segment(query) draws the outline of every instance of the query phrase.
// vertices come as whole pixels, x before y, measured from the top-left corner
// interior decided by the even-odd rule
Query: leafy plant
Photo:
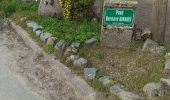
[[[65,19],[74,19],[78,20],[86,18],[90,18],[93,17],[92,7],[94,3],[94,0],[59,0],[60,3],[64,10],[63,13],[63,15]]]
[[[15,11],[16,10],[16,6],[13,4],[8,4],[7,2],[7,4],[2,7],[1,7],[3,15],[6,17],[8,17],[12,15]]]
[[[50,54],[54,52],[55,48],[53,45],[46,45],[44,48],[46,52]]]
[[[96,78],[95,78],[91,80],[90,81],[91,86],[95,88],[96,90],[101,91],[105,90],[105,89],[101,82]]]
[[[97,53],[96,54],[96,59],[100,60],[104,59],[105,55],[104,53],[99,52]]]

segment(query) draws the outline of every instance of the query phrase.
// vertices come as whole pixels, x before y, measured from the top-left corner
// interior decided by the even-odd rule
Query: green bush
[[[12,15],[16,10],[16,6],[12,4],[8,4],[10,5],[6,5],[3,10],[3,13],[5,17],[8,17]]]
[[[61,4],[64,10],[63,15],[65,18],[66,19],[76,19],[74,20],[88,19],[92,18],[94,15],[94,13],[92,11],[92,7],[94,3],[94,0],[60,0],[60,4]]]

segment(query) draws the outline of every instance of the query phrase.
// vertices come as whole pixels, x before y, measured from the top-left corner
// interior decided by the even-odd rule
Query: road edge
[[[76,91],[74,91],[78,97],[82,98],[84,100],[96,100],[96,93],[94,89],[88,85],[86,81],[83,80],[83,79],[76,75],[72,73],[70,69],[59,61],[60,60],[55,60],[55,57],[52,55],[50,55],[45,52],[44,51],[29,35],[26,30],[25,30],[14,22],[10,20],[11,27],[15,30],[17,34],[21,37],[26,45],[31,48],[34,52],[38,53],[42,53],[45,57],[45,59],[47,59],[49,61],[50,65],[57,68],[60,75],[60,77],[64,78],[67,84],[68,84]]]

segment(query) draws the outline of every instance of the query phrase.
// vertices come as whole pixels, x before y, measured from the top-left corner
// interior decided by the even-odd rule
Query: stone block
[[[116,84],[111,87],[110,88],[110,93],[117,95],[120,95],[118,94],[122,91],[124,91],[124,86],[120,84]]]
[[[47,32],[45,32],[40,35],[40,39],[45,42],[47,42],[47,39],[52,36],[52,34]]]
[[[142,51],[145,51],[153,53],[162,55],[166,53],[166,51],[165,47],[162,46],[158,46],[160,45],[156,42],[148,38],[143,45]]]
[[[165,66],[164,70],[168,72],[169,70],[170,72],[170,58],[166,58],[165,65]]]
[[[150,83],[146,84],[143,88],[143,90],[146,95],[147,97],[148,95],[148,98],[154,97],[158,97],[164,95],[166,93],[166,89],[164,88],[163,84],[159,83]]]
[[[42,30],[43,28],[43,27],[39,25],[35,25],[31,28],[33,28],[33,32],[37,31],[38,30]]]
[[[99,77],[99,81],[104,85],[107,85],[111,82],[110,77],[111,76],[104,76],[100,78]]]
[[[83,58],[80,58],[78,59],[73,62],[73,66],[77,67],[82,68],[87,66],[87,60]]]
[[[96,68],[84,68],[84,76],[86,80],[93,79],[95,78],[97,70]]]
[[[44,32],[41,30],[37,30],[36,32],[35,30],[36,36],[40,37],[40,35]]]
[[[87,45],[94,46],[96,46],[98,41],[96,38],[92,38],[85,41],[86,46]]]
[[[131,92],[125,91],[121,91],[119,94],[119,98],[122,100],[144,100],[144,98],[139,96],[139,95],[136,94]]]
[[[133,33],[133,29],[129,29],[123,28],[125,29],[121,28],[115,28],[117,27],[113,28],[112,26],[108,26],[107,28],[102,31],[102,38],[101,42],[103,46],[104,45],[115,48],[128,48],[131,42],[132,35]]]
[[[56,49],[63,50],[66,48],[66,42],[64,40],[60,40],[55,46]]]

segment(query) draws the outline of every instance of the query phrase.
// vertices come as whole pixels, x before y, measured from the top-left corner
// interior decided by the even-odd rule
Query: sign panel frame
[[[108,7],[104,8],[103,20],[103,24],[108,25],[117,26],[121,26],[119,27],[125,26],[131,28],[134,26],[135,19],[136,13],[136,12],[135,8],[111,8]],[[106,21],[107,11],[109,10],[113,12],[114,12],[116,13],[112,16],[107,17],[107,18],[112,17],[112,18],[109,19],[112,20],[116,20],[114,21]],[[129,14],[125,11],[129,11],[133,14],[129,16],[126,15]],[[123,22],[119,21],[122,20],[126,21],[131,20],[130,22],[130,23]],[[125,12],[126,16],[123,16],[122,13],[124,14]],[[121,16],[125,17],[127,18],[122,18]],[[117,17],[114,18],[114,16],[115,16]],[[121,12],[122,10],[124,12]],[[118,15],[115,14],[120,14]],[[119,10],[120,12],[118,12]],[[131,16],[131,19],[130,18]]]

